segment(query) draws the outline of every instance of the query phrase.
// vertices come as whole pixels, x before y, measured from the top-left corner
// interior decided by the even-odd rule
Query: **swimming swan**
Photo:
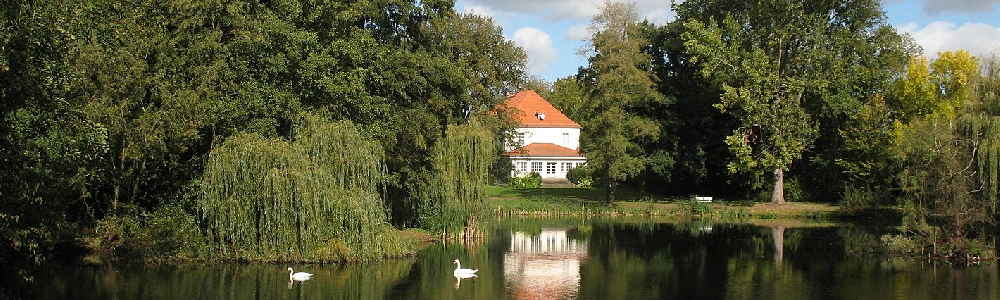
[[[294,280],[301,281],[309,280],[310,278],[313,274],[305,272],[301,272],[293,273],[293,269],[290,267],[288,268],[290,280]]]
[[[465,269],[461,268],[461,266],[460,262],[457,258],[454,262],[455,266],[456,264],[456,268],[454,271],[454,276],[459,277],[467,278],[467,277],[475,275],[475,273],[479,270],[477,269]]]

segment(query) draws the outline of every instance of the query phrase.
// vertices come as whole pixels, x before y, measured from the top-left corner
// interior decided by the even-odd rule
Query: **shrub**
[[[512,179],[511,184],[514,188],[541,188],[541,175],[536,172],[531,172],[522,177],[517,177]]]
[[[119,259],[197,258],[203,252],[206,242],[193,215],[189,214],[177,205],[165,205],[157,208],[154,212],[138,214],[132,209],[128,209],[119,215],[108,216],[98,221],[91,235],[84,239],[86,247],[93,252],[109,258]]]
[[[145,230],[140,221],[135,215],[124,214],[122,215],[114,215],[108,216],[98,221],[91,236],[85,238],[85,245],[91,251],[105,257],[114,258],[140,259],[147,256],[153,240]]]
[[[574,184],[578,186],[589,186],[593,184],[593,181],[591,177],[591,173],[590,169],[585,166],[580,166],[572,168],[568,171],[566,176],[569,181]]]
[[[201,232],[194,216],[184,211],[181,207],[173,205],[164,205],[159,207],[152,213],[146,216],[146,225],[143,229],[149,233],[147,235],[154,238],[151,244],[151,254],[161,257],[190,258],[198,257],[206,245],[206,241]]]

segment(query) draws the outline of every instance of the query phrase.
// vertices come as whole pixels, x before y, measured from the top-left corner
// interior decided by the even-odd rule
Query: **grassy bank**
[[[832,219],[837,217],[838,207],[829,204],[811,203],[789,203],[782,205],[772,205],[768,203],[751,203],[743,202],[735,203],[720,201],[702,203],[680,198],[659,198],[643,195],[633,189],[620,189],[616,196],[616,201],[611,207],[604,204],[605,190],[598,188],[581,188],[575,187],[524,189],[517,189],[506,187],[492,186],[487,189],[488,196],[486,203],[494,215],[506,216],[519,215],[554,215],[638,216],[690,217],[728,219]]]

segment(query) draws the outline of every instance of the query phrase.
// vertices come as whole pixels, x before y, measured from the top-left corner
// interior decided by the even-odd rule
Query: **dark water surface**
[[[294,269],[316,274],[305,282],[288,282],[287,265],[246,264],[155,266],[114,266],[48,265],[35,280],[44,299],[1000,299],[1000,281],[997,263],[957,266],[911,259],[883,259],[845,255],[866,243],[859,240],[872,238],[851,226],[808,226],[690,223],[625,222],[575,219],[508,219],[492,222],[489,238],[477,245],[435,244],[421,251],[417,257],[366,264],[294,265]],[[463,279],[453,277],[454,259],[460,259],[464,268],[479,269],[478,277]]]

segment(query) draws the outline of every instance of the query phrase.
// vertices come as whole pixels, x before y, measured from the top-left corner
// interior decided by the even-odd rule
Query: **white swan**
[[[461,266],[460,262],[457,258],[454,262],[456,266],[456,268],[453,273],[455,277],[466,278],[474,276],[478,269],[465,269],[461,268]]]
[[[302,281],[309,280],[310,278],[313,274],[305,272],[301,272],[293,273],[293,269],[290,267],[288,268],[290,280]]]

